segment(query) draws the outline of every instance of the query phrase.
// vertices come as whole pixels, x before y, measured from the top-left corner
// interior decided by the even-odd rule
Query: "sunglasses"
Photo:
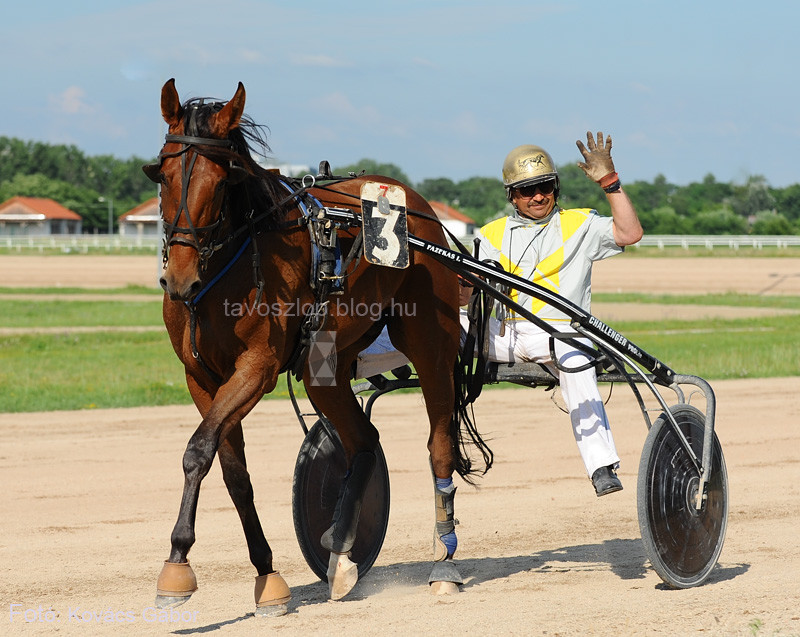
[[[538,192],[545,196],[551,195],[555,189],[555,180],[549,180],[537,184],[524,186],[515,189],[520,196],[524,198],[531,198]]]

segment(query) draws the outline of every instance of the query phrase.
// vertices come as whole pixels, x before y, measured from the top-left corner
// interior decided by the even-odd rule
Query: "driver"
[[[610,154],[612,139],[599,132],[595,138],[587,132],[587,144],[576,142],[585,162],[578,163],[586,175],[604,190],[611,209],[612,217],[601,216],[593,209],[563,209],[558,204],[560,185],[557,170],[550,155],[538,145],[522,145],[512,150],[504,161],[502,175],[507,197],[514,209],[511,215],[491,222],[478,231],[479,258],[499,262],[505,270],[538,284],[564,297],[589,312],[590,308],[592,263],[617,254],[643,237],[643,231],[634,207],[623,189]],[[558,371],[551,358],[548,333],[510,310],[503,321],[490,321],[489,358],[495,362],[536,362],[548,366],[558,377],[580,454],[598,497],[621,490],[623,486],[616,474],[619,462],[604,405],[598,390],[594,366],[579,372]],[[570,332],[569,318],[543,302],[516,290],[510,295],[513,300],[560,332]],[[555,351],[560,367],[572,368],[584,366],[589,360],[587,355],[555,339]],[[462,312],[462,327],[468,329],[466,314]]]

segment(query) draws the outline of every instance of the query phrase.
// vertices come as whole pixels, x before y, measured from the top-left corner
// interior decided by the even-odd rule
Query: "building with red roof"
[[[0,235],[10,236],[31,236],[80,234],[82,230],[82,217],[52,199],[32,197],[16,196],[0,204]]]
[[[438,201],[430,201],[429,203],[444,226],[458,238],[462,239],[473,234],[476,226],[475,221],[457,210],[448,205]]]
[[[140,204],[121,216],[119,219],[119,229],[120,235],[129,237],[138,236],[155,236],[159,234],[160,230],[160,216],[159,197],[154,197]]]

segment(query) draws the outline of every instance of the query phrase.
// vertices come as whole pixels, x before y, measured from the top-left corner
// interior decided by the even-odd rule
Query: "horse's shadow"
[[[586,544],[539,551],[528,555],[470,558],[455,561],[464,580],[462,589],[466,590],[492,580],[500,579],[526,572],[532,572],[546,574],[564,572],[584,572],[609,570],[622,580],[643,580],[651,569],[640,539],[612,539],[596,544]],[[363,599],[384,589],[405,585],[409,582],[416,586],[427,582],[431,566],[429,560],[374,566],[349,595],[348,599]],[[292,588],[297,600],[295,607],[327,600],[327,584],[323,582]],[[717,565],[703,585],[730,580],[748,571],[750,564],[735,564],[724,567]],[[673,590],[664,583],[658,583],[655,587],[660,590]]]
[[[609,570],[622,580],[644,580],[650,568],[640,539],[612,539],[596,544],[585,544],[535,552],[529,555],[471,558],[455,561],[464,580],[462,588],[466,590],[489,581],[506,578],[521,573],[530,572],[542,574]],[[427,582],[431,566],[429,560],[374,566],[360,581],[346,599],[351,600],[366,599],[380,591],[403,586],[418,586]],[[297,612],[299,607],[328,602],[328,588],[326,582],[319,581],[309,584],[292,587],[293,599],[289,606],[289,613]],[[735,564],[725,567],[717,565],[703,585],[735,579],[749,570],[750,564]],[[174,634],[190,634],[210,632],[252,617],[252,613],[218,623],[177,630]],[[673,590],[665,584],[659,583],[655,587],[660,590]]]
[[[462,589],[467,589],[492,580],[505,578],[522,572],[552,573],[609,570],[623,580],[643,579],[651,569],[640,539],[612,539],[596,544],[586,544],[539,551],[531,554],[503,557],[487,557],[457,560],[458,569],[465,580]],[[398,573],[406,579],[417,581],[426,581],[430,568],[430,562],[417,562],[373,568],[371,572],[391,585],[391,580],[397,578]],[[737,564],[729,567],[716,566],[705,583],[710,583],[730,580],[749,570],[749,564]],[[655,586],[660,589],[671,590],[667,585],[660,583]]]
[[[458,569],[465,580],[462,589],[467,589],[492,580],[505,578],[523,572],[553,573],[609,570],[623,580],[644,579],[650,568],[641,539],[612,539],[596,544],[586,544],[539,551],[531,554],[506,557],[487,557],[457,560]],[[372,568],[371,572],[388,583],[399,574],[407,579],[426,581],[430,568],[430,562],[417,562]],[[710,583],[730,580],[749,570],[749,564],[737,564],[729,567],[716,566],[706,582]],[[655,587],[670,590],[668,586],[660,583]]]

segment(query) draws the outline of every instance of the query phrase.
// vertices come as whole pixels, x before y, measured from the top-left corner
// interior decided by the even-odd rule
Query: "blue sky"
[[[613,134],[615,162],[623,180],[651,180],[659,174],[682,186],[711,173],[720,181],[743,182],[749,175],[762,175],[776,188],[800,182],[796,151],[800,145],[800,86],[798,82],[800,3],[720,1],[538,1],[406,0],[273,2],[256,0],[28,0],[4,5],[0,33],[1,70],[0,135],[76,146],[89,155],[153,157],[160,148],[164,133],[159,106],[160,87],[173,76],[182,98],[201,96],[230,99],[239,80],[247,89],[247,111],[254,120],[269,127],[273,157],[281,162],[314,166],[324,158],[336,166],[370,158],[399,165],[413,181],[437,177],[498,176],[505,155],[518,144],[533,143],[546,147],[559,165],[580,159],[574,141],[591,129]]]

